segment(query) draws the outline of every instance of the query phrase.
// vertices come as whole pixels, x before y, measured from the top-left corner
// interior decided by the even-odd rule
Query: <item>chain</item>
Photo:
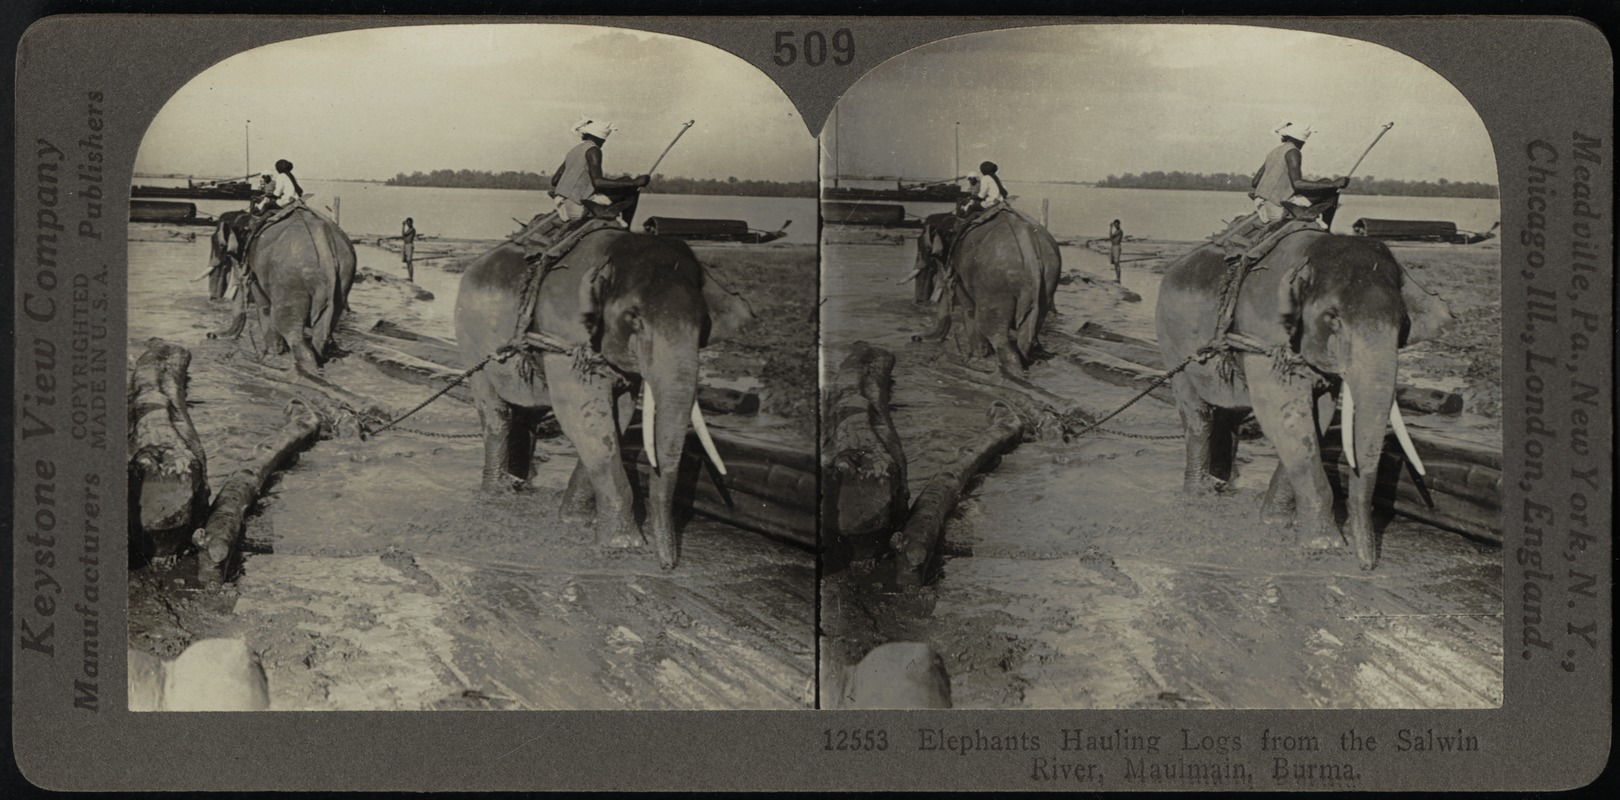
[[[484,368],[492,361],[503,361],[517,351],[509,348],[502,348],[463,372],[429,397],[402,415],[398,416],[372,431],[372,435],[384,432],[393,428],[400,422],[410,417],[437,400]],[[420,435],[448,438],[471,438],[470,436],[459,434],[438,434],[417,430],[402,429]]]
[[[1195,362],[1207,359],[1206,351],[1212,355],[1213,351],[1207,349],[1189,357],[1175,367],[1156,379],[1143,390],[1114,411],[1088,425],[1077,432],[1069,435],[1070,439],[1077,438],[1095,430],[1106,433],[1112,433],[1130,438],[1157,438],[1141,434],[1128,434],[1121,432],[1102,430],[1101,425],[1121,413],[1141,400]],[[1161,438],[1181,438],[1165,436]]]
[[[432,438],[452,440],[461,439],[471,439],[482,438],[484,434],[480,432],[457,434],[428,431],[402,426],[394,425],[391,430]]]

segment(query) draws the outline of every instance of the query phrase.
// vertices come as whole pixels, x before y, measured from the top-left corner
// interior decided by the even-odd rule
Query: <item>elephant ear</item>
[[[1401,286],[1402,299],[1405,311],[1400,346],[1438,338],[1455,320],[1447,303],[1436,293],[1430,291],[1416,282],[1410,275],[1403,272]]]
[[[702,292],[708,312],[708,324],[699,346],[706,346],[712,342],[734,338],[749,324],[756,319],[755,313],[747,300],[724,285],[716,276],[713,270],[705,267]]]
[[[927,233],[926,232],[929,254],[935,258],[939,258],[943,257],[945,246],[945,237],[944,232],[937,227],[931,226],[926,229]]]

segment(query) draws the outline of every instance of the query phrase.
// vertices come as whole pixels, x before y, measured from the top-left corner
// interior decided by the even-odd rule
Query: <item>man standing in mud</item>
[[[403,221],[401,238],[402,244],[402,261],[407,271],[407,279],[414,282],[414,268],[413,264],[414,244],[417,234],[414,225],[413,218],[408,217]]]
[[[1304,192],[1342,189],[1348,185],[1348,178],[1341,178],[1330,181],[1312,181],[1302,178],[1302,148],[1313,132],[1306,124],[1286,123],[1276,131],[1282,141],[1268,155],[1251,182],[1251,193],[1262,222],[1268,223],[1294,217],[1297,211],[1313,204]]]
[[[1122,284],[1122,269],[1121,264],[1122,244],[1124,236],[1120,219],[1114,219],[1110,225],[1108,238],[1109,244],[1109,259],[1116,276],[1116,282]]]

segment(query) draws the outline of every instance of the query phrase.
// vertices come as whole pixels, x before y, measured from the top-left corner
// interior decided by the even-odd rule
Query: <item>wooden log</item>
[[[826,396],[823,426],[827,432],[824,448],[822,514],[830,543],[878,537],[880,542],[893,534],[903,522],[909,502],[905,455],[889,411],[894,356],[888,351],[856,341],[834,377]]]
[[[209,492],[204,449],[187,410],[186,387],[191,356],[187,348],[152,339],[132,370],[128,384],[130,504],[143,539],[138,543],[145,548],[158,543],[152,538],[166,532],[190,532],[207,510]]]
[[[351,350],[389,377],[437,390],[442,388],[459,377],[462,372],[429,360],[422,359],[379,343],[372,337],[359,337],[350,341]],[[473,403],[472,389],[469,382],[463,382],[449,390],[447,395],[463,402]]]
[[[993,465],[1001,455],[1017,447],[1023,436],[1023,422],[1011,408],[999,402],[989,408],[987,430],[975,441],[959,449],[957,459],[928,482],[916,501],[894,548],[897,556],[896,580],[903,585],[918,586],[923,584],[942,543],[946,519],[957,504],[970,478]]]
[[[1373,496],[1374,508],[1404,516],[1500,546],[1503,538],[1501,498],[1502,472],[1496,467],[1481,462],[1483,454],[1446,442],[1438,447],[1431,443],[1427,453],[1415,430],[1411,433],[1427,472],[1423,482],[1428,491],[1427,500],[1412,476],[1399,443],[1392,433],[1387,434]],[[1329,468],[1330,482],[1340,495],[1349,484],[1350,470],[1341,453],[1339,433],[1335,424],[1323,438],[1323,457]]]
[[[196,531],[192,542],[198,547],[198,579],[206,584],[224,583],[233,558],[238,553],[246,514],[255,503],[274,474],[292,464],[298,453],[312,445],[319,436],[321,417],[305,403],[294,400],[285,408],[286,422],[273,439],[260,445],[256,454],[257,461],[233,473],[216,495],[206,526]]]
[[[1077,366],[1088,375],[1111,384],[1140,390],[1145,388],[1164,374],[1162,370],[1116,357],[1100,349],[1081,344],[1075,344],[1070,347],[1071,352],[1065,353],[1064,358]],[[1153,389],[1149,396],[1164,403],[1175,404],[1172,387],[1166,382]]]
[[[386,274],[368,268],[360,269],[357,282],[371,281],[398,288],[406,292],[416,300],[429,301],[436,299],[433,293],[404,278]]]
[[[751,415],[758,413],[760,406],[760,399],[757,393],[717,387],[698,386],[697,401],[703,410],[721,414]]]
[[[1436,413],[1450,415],[1458,414],[1463,410],[1464,402],[1460,394],[1438,389],[1420,388],[1400,383],[1396,390],[1396,400],[1401,409],[1423,413]]]
[[[677,512],[691,511],[804,548],[814,549],[817,542],[816,511],[816,463],[814,454],[710,428],[716,447],[727,464],[728,475],[722,478],[713,472],[695,435],[689,431],[677,479]],[[643,487],[652,476],[642,450],[638,423],[631,425],[621,437],[623,462],[638,471]]]

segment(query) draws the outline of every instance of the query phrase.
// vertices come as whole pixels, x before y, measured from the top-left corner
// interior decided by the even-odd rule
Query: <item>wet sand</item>
[[[565,436],[539,442],[535,492],[491,499],[478,494],[482,440],[389,432],[363,441],[351,435],[321,441],[273,483],[245,531],[250,548],[238,582],[214,592],[182,587],[178,579],[194,570],[190,559],[150,565],[130,573],[131,646],[169,657],[197,638],[240,635],[263,654],[274,710],[488,708],[562,709],[799,708],[813,703],[814,558],[812,554],[700,516],[686,524],[680,567],[661,571],[651,548],[609,553],[594,546],[591,531],[563,525],[556,517],[557,500],[575,461]],[[207,340],[205,333],[225,327],[232,313],[225,304],[209,304],[204,283],[188,283],[208,261],[206,235],[193,242],[131,241],[131,359],[156,335],[192,349],[190,412],[207,450],[209,481],[216,490],[281,424],[287,390],[263,379],[247,334],[239,342]],[[449,340],[457,276],[427,263],[417,265],[417,283],[434,295],[430,301],[392,282],[357,281],[336,343],[382,319]],[[351,353],[327,363],[324,379],[401,412],[428,396],[430,389],[390,378]],[[445,397],[409,420],[412,428],[460,437],[479,432],[473,406]],[[711,425],[810,448],[804,421],[765,413],[754,419],[711,417]],[[741,350],[705,355],[707,373],[720,383],[759,375],[759,359]],[[397,254],[360,245],[358,267],[404,278]],[[796,260],[813,270],[813,249],[799,246]],[[270,370],[291,365],[286,355],[269,358]],[[814,396],[809,385],[785,394]]]
[[[1276,458],[1264,439],[1242,442],[1232,493],[1214,498],[1185,498],[1179,490],[1184,459],[1179,419],[1170,404],[1147,398],[1114,419],[1107,427],[1160,440],[1094,434],[1066,444],[1055,436],[1024,443],[973,484],[947,525],[943,575],[931,586],[901,594],[885,585],[885,562],[860,562],[826,579],[823,589],[823,671],[834,674],[884,641],[926,641],[944,656],[958,708],[1392,708],[1495,707],[1502,700],[1502,552],[1400,517],[1383,527],[1383,559],[1375,572],[1360,571],[1352,549],[1309,553],[1294,546],[1290,529],[1261,524],[1257,510]],[[824,249],[823,363],[835,366],[854,340],[865,340],[896,353],[893,414],[907,456],[912,497],[982,427],[992,400],[1014,395],[987,358],[963,368],[945,345],[908,340],[931,324],[932,310],[911,304],[911,286],[894,284],[913,267],[910,241],[897,245],[834,244]],[[1059,356],[1030,367],[1028,381],[1093,413],[1115,409],[1137,392],[1090,378],[1062,357],[1070,334],[1087,321],[1150,340],[1161,260],[1125,264],[1124,285],[1139,301],[1114,284],[1106,256],[1076,245],[1062,248],[1065,275],[1089,274],[1094,282],[1076,281],[1058,288],[1059,315],[1048,321],[1044,343]],[[1452,300],[1454,309],[1494,304],[1498,250],[1447,255],[1484,276],[1472,295]],[[1413,426],[1437,425],[1501,445],[1498,420],[1467,412],[1456,420],[1408,419]],[[1426,377],[1440,384],[1454,363],[1441,353],[1411,360],[1433,367]],[[1419,248],[1397,248],[1397,257],[1409,263]],[[1498,345],[1481,341],[1473,355]]]

